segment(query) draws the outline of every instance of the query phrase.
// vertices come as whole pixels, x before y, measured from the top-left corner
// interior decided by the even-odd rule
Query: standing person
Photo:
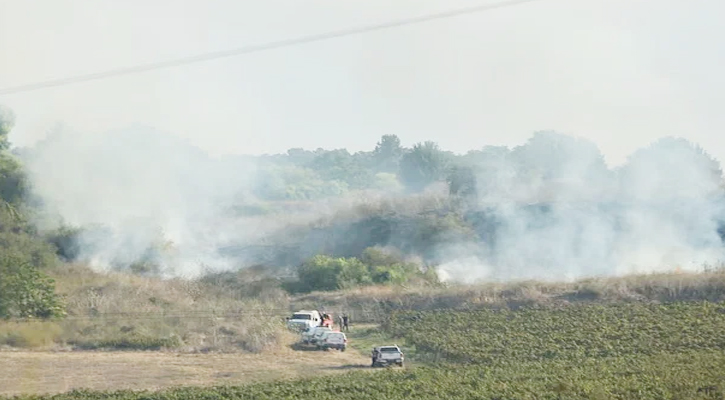
[[[345,331],[349,331],[349,318],[347,314],[344,314],[342,317],[343,322],[342,327],[343,327]]]
[[[344,326],[344,320],[342,312],[338,317],[338,321],[341,332]]]

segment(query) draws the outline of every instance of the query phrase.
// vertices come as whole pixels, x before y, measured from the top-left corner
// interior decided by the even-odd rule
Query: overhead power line
[[[170,60],[122,68],[95,73],[39,82],[0,89],[0,95],[4,95],[30,91],[52,87],[68,85],[81,82],[90,81],[172,67],[217,59],[254,53],[302,44],[327,40],[342,37],[431,21],[502,8],[533,2],[539,0],[509,0],[491,4],[475,6],[382,23],[312,35],[297,38],[281,40],[223,51],[211,52]]]

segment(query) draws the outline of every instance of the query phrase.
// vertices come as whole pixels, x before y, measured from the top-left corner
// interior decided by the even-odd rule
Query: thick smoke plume
[[[101,269],[126,266],[152,253],[150,262],[161,264],[165,272],[172,275],[198,275],[204,268],[221,269],[231,268],[229,261],[217,254],[217,248],[229,241],[245,240],[246,235],[260,230],[265,226],[252,218],[245,219],[242,226],[239,219],[231,218],[233,204],[244,201],[248,186],[255,173],[255,164],[242,158],[214,159],[179,139],[146,128],[139,127],[104,135],[87,135],[66,131],[56,132],[30,150],[26,161],[35,192],[42,200],[49,215],[61,217],[44,221],[48,229],[59,223],[77,227],[99,227],[95,229],[84,229],[78,240],[79,258]],[[150,249],[162,250],[153,253]]]
[[[444,248],[441,269],[446,276],[465,281],[480,279],[537,279],[552,280],[677,270],[690,271],[721,263],[725,255],[719,224],[724,220],[720,165],[701,149],[682,139],[666,138],[634,153],[625,165],[613,171],[606,168],[601,154],[592,143],[553,133],[537,133],[527,144],[516,148],[500,157],[491,157],[485,161],[478,179],[481,194],[478,206],[495,230],[492,240]]]
[[[613,170],[608,168],[600,151],[593,143],[554,133],[537,133],[526,143],[514,148],[486,148],[473,159],[478,196],[467,212],[480,222],[470,223],[477,235],[433,245],[428,261],[439,265],[440,275],[454,280],[564,279],[677,269],[692,270],[724,260],[723,244],[718,230],[724,218],[720,166],[699,148],[683,140],[666,138],[634,153],[625,165]],[[142,127],[101,135],[83,135],[67,131],[57,132],[28,151],[26,159],[35,192],[42,200],[50,218],[42,222],[47,229],[61,224],[97,228],[84,230],[78,241],[79,257],[100,269],[124,267],[142,258],[158,264],[166,275],[195,276],[207,270],[224,270],[260,262],[249,252],[224,253],[223,249],[263,243],[265,238],[281,234],[306,235],[287,228],[291,222],[323,219],[332,232],[311,233],[303,238],[304,248],[293,250],[305,256],[353,238],[363,244],[388,245],[354,232],[341,230],[336,234],[334,215],[343,215],[348,198],[319,203],[319,210],[305,214],[263,214],[257,217],[240,215],[235,207],[255,202],[252,188],[259,183],[260,158],[236,156],[214,158],[175,138]],[[398,236],[396,245],[406,241]]]

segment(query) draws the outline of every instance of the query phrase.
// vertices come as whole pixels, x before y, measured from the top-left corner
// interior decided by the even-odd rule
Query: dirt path
[[[182,354],[155,352],[0,352],[0,395],[7,395],[39,393],[57,393],[82,388],[102,390],[125,389],[157,389],[178,385],[199,385],[232,384],[310,376],[322,373],[332,373],[355,369],[370,370],[367,357],[351,349],[345,352],[331,351],[297,351],[285,348],[276,351],[257,355],[245,354]]]

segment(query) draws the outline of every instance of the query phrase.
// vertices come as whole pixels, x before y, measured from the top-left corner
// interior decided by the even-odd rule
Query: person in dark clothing
[[[346,314],[342,316],[342,327],[345,331],[349,331],[349,318]]]

